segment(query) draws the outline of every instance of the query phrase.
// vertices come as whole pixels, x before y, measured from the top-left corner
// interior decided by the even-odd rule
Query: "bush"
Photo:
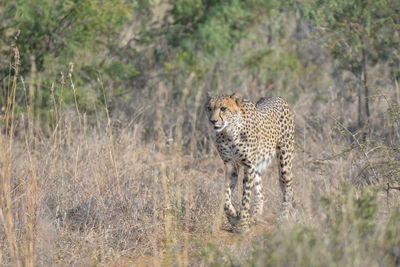
[[[265,266],[397,266],[400,262],[400,226],[397,222],[400,218],[400,212],[394,210],[384,218],[378,218],[377,191],[367,187],[359,193],[350,185],[344,184],[341,192],[334,196],[322,198],[313,213],[318,219],[312,226],[298,223],[292,226],[284,224],[274,233],[265,235],[263,239],[255,243],[253,253],[246,259],[240,259],[231,255],[224,253],[224,247],[211,244],[205,246],[203,254],[203,262],[214,265],[225,264],[230,265]],[[230,263],[226,261],[230,258]]]

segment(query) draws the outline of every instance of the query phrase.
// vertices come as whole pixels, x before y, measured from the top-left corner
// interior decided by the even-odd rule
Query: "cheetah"
[[[225,165],[227,181],[225,193],[225,199],[224,210],[229,222],[233,227],[234,231],[242,232],[248,229],[249,223],[261,215],[263,210],[263,198],[260,174],[264,171],[276,156],[279,162],[279,172],[281,189],[283,194],[283,204],[282,215],[287,216],[293,201],[292,178],[292,160],[294,148],[294,136],[295,130],[294,115],[290,110],[288,104],[280,97],[262,98],[255,104],[245,98],[239,92],[231,95],[221,95],[213,96],[208,93],[206,107],[208,118],[215,132],[217,150]],[[237,183],[240,167],[244,167],[243,192],[240,213],[236,210],[231,201],[232,193]],[[254,205],[252,215],[250,219],[250,201],[253,188],[254,188]]]

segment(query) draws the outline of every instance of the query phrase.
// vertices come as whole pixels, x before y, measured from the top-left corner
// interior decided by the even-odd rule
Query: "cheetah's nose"
[[[210,121],[214,126],[216,124],[217,120],[210,120]]]

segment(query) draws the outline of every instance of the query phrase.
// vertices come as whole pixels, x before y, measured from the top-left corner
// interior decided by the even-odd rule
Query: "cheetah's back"
[[[267,98],[262,98],[257,101],[256,106],[257,111],[264,114],[274,113],[275,114],[279,114],[284,108],[288,109],[288,104],[280,97],[265,97]]]

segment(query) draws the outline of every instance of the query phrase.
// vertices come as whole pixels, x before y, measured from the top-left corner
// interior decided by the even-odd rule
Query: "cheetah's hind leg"
[[[288,143],[291,144],[284,147],[278,148],[277,153],[279,164],[279,168],[280,184],[283,196],[282,210],[281,215],[284,218],[288,219],[290,214],[293,209],[294,198],[292,186],[292,181],[293,177],[292,172],[292,160],[293,142]]]

